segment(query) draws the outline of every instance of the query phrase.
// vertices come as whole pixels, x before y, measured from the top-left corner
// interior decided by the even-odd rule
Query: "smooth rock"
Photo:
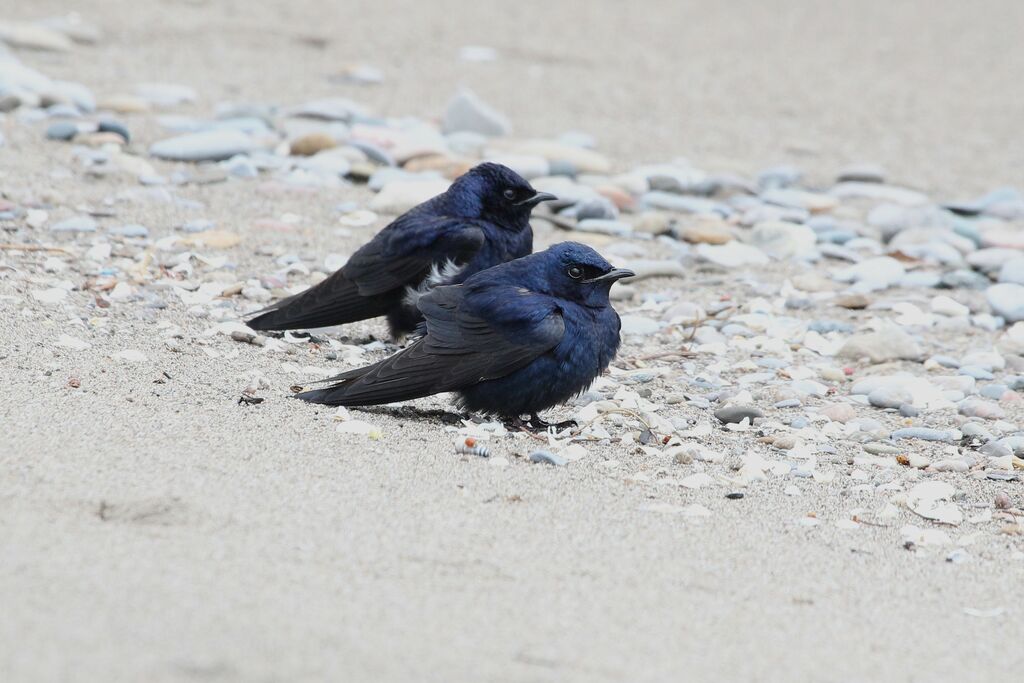
[[[900,187],[870,182],[853,182],[847,181],[836,184],[829,193],[840,199],[865,199],[888,202],[910,206],[915,206],[929,203],[929,198],[923,193]]]
[[[1024,285],[1024,256],[1023,256],[1006,261],[1002,266],[999,272],[998,280],[1002,283],[1011,283]]]
[[[151,105],[159,107],[172,107],[187,103],[195,102],[198,97],[197,92],[191,87],[182,85],[166,83],[143,83],[136,86],[136,94]]]
[[[735,405],[720,408],[714,412],[715,417],[723,423],[739,423],[746,419],[753,423],[753,420],[764,416],[763,412],[755,406]]]
[[[768,258],[760,249],[734,241],[722,245],[704,244],[698,244],[695,249],[695,253],[702,258],[710,262],[723,267],[730,268],[751,265],[763,265],[769,262]]]
[[[251,137],[240,131],[227,129],[192,133],[163,140],[153,144],[149,150],[151,155],[166,160],[195,162],[206,161],[219,161],[229,159],[235,155],[246,154],[255,150],[257,146]]]
[[[501,136],[508,135],[511,131],[511,125],[507,118],[482,100],[471,91],[467,89],[461,89],[448,103],[442,122],[442,130],[447,134],[466,131],[491,136]]]
[[[57,121],[48,127],[45,134],[47,139],[63,141],[70,141],[79,133],[79,125],[71,121]]]
[[[621,333],[625,335],[649,335],[657,333],[661,327],[658,321],[643,316],[630,314],[624,314],[620,316],[621,320]]]
[[[886,183],[886,174],[884,170],[880,165],[872,163],[859,163],[857,164],[852,164],[841,169],[837,177],[837,183],[849,182],[868,183]]]
[[[769,256],[777,260],[806,257],[814,254],[817,237],[813,230],[807,226],[781,221],[760,222],[755,225],[750,235],[750,243],[759,248]]]
[[[58,52],[69,52],[73,47],[73,42],[69,37],[60,32],[39,24],[23,22],[0,21],[0,43],[5,43],[13,47],[34,50]]]
[[[338,144],[337,140],[330,134],[319,132],[313,132],[299,137],[291,141],[289,147],[290,153],[294,156],[312,156],[322,151],[336,147]]]
[[[875,364],[896,360],[920,360],[924,354],[917,342],[907,333],[895,326],[890,326],[887,330],[854,336],[848,339],[840,349],[837,355],[841,357],[856,359],[866,357]]]
[[[896,430],[892,432],[891,439],[917,439],[929,441],[945,441],[950,442],[956,440],[956,435],[950,431],[929,428],[915,427],[909,427]]]
[[[89,216],[76,216],[62,220],[50,226],[50,232],[82,233],[88,233],[97,231],[97,224],[96,220]]]
[[[961,402],[958,407],[958,412],[962,415],[969,417],[975,417],[990,420],[995,420],[1005,418],[1005,411],[997,404],[987,401],[979,399],[968,399]]]
[[[831,420],[836,422],[845,423],[857,417],[855,409],[851,405],[843,403],[837,403],[822,407],[818,413],[826,416]]]
[[[866,260],[846,269],[839,271],[834,274],[835,279],[841,282],[855,283],[868,282],[882,289],[896,285],[906,275],[906,270],[902,263],[890,257],[879,257]]]
[[[985,291],[986,299],[995,314],[1000,316],[1010,323],[1024,321],[1024,285],[1013,283],[1001,283],[990,287]]]
[[[908,392],[895,387],[880,387],[868,394],[868,400],[871,405],[879,408],[888,409],[895,409],[899,408],[904,404],[911,404],[913,400],[913,396]]]

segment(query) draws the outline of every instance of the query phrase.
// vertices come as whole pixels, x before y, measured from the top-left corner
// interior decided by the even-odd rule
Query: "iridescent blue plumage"
[[[423,321],[415,301],[435,286],[460,283],[470,276],[492,266],[529,254],[532,250],[532,231],[529,224],[531,208],[553,196],[535,191],[528,182],[506,166],[484,162],[457,179],[448,190],[400,216],[355,253],[343,268],[313,287],[258,312],[248,323],[253,329],[272,330],[324,327],[387,315],[392,336],[399,337],[412,331]]]
[[[613,359],[619,346],[620,319],[609,303],[609,289],[614,282],[633,273],[613,267],[590,247],[571,242],[488,269],[468,278],[463,285],[438,287],[419,299],[419,308],[425,318],[426,334],[404,350],[376,364],[344,373],[327,381],[336,383],[328,388],[304,392],[299,398],[319,403],[352,406],[388,403],[451,391],[457,392],[459,405],[468,410],[510,418],[532,415],[565,401],[586,389]]]

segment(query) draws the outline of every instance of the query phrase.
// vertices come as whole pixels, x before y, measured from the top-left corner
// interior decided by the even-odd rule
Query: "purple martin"
[[[634,273],[614,267],[589,246],[568,241],[475,274],[460,285],[436,287],[419,298],[418,306],[424,317],[426,333],[403,350],[375,364],[346,372],[326,380],[333,386],[299,393],[298,398],[327,405],[366,406],[408,400],[443,392],[455,392],[460,409],[501,417],[512,424],[543,428],[549,425],[538,417],[539,412],[566,401],[585,390],[614,358],[620,343],[620,319],[608,300],[611,284]]]
[[[397,339],[415,330],[423,319],[415,302],[435,286],[458,284],[482,270],[531,253],[533,236],[529,221],[533,207],[555,196],[535,190],[527,181],[508,167],[494,163],[481,163],[454,181],[448,190],[402,214],[352,255],[346,264],[319,284],[255,313],[247,324],[255,330],[283,330],[332,326],[386,315],[392,337]]]

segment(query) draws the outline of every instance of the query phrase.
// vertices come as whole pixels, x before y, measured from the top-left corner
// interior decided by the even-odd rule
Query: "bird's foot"
[[[543,420],[535,413],[530,415],[529,420],[524,420],[519,416],[505,420],[505,427],[511,431],[527,431],[533,433],[540,433],[552,430],[559,431],[569,428],[573,428],[578,427],[578,423],[574,419],[556,423],[550,423]]]
[[[547,431],[553,429],[558,432],[565,429],[578,427],[578,423],[574,420],[570,420],[554,423],[549,423],[542,419],[534,412],[530,417],[526,424],[532,428],[539,431]]]

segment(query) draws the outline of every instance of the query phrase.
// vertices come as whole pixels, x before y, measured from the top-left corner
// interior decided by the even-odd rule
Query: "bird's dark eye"
[[[515,199],[516,194],[513,189],[507,189],[503,191],[503,195],[506,199],[511,200]]]
[[[582,278],[583,274],[583,269],[578,266],[574,265],[569,267],[567,272],[570,277],[577,280]]]

